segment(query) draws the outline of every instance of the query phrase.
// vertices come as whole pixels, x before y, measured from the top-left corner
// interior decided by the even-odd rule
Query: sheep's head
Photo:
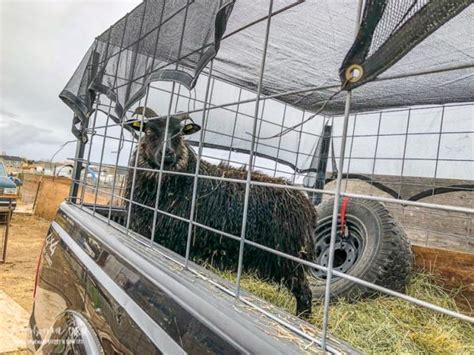
[[[167,170],[182,170],[186,168],[188,157],[188,148],[184,143],[183,136],[192,134],[198,132],[201,128],[199,125],[195,124],[187,114],[175,115],[170,117],[167,136],[165,136],[167,117],[160,117],[152,110],[148,108],[145,111],[143,107],[138,107],[133,114],[145,115],[142,129],[143,135],[141,139],[141,144],[140,153],[149,164],[154,167],[159,168],[164,154],[164,163],[163,168]],[[140,130],[141,122],[134,122],[130,125],[136,130]]]

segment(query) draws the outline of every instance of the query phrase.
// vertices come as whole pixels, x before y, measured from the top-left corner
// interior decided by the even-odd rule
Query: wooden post
[[[40,178],[40,181],[39,179],[38,184],[34,200],[32,208],[33,213],[34,213],[37,202],[38,197],[42,181],[42,178]]]
[[[11,218],[12,210],[12,199],[9,200],[8,212],[6,222],[5,232],[4,239],[2,254],[2,258],[0,261],[1,263],[5,263],[6,261],[7,246],[9,230],[9,226]]]

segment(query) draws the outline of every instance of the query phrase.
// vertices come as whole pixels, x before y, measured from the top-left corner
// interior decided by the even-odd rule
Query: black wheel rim
[[[357,263],[361,255],[364,248],[364,241],[366,238],[366,229],[361,221],[353,215],[346,215],[346,225],[349,232],[348,235],[341,233],[341,222],[339,217],[335,244],[333,270],[346,273],[352,269]],[[314,247],[315,263],[319,265],[327,267],[329,262],[329,247],[331,231],[332,219],[330,216],[323,219],[319,222],[315,232],[314,243]],[[326,271],[311,268],[311,272],[315,278],[326,279]],[[333,280],[339,279],[337,276],[333,276]]]

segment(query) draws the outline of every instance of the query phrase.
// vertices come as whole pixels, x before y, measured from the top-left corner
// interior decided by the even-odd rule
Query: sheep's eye
[[[152,130],[151,129],[147,129],[146,128],[145,133],[147,136],[151,136],[152,134]]]

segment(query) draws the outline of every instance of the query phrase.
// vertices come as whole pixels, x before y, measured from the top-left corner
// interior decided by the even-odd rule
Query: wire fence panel
[[[239,80],[250,84],[240,86],[230,83],[222,73],[222,57],[205,56],[210,45],[205,39],[201,48],[190,50],[186,35],[193,30],[193,12],[187,12],[193,2],[189,0],[162,7],[159,24],[134,27],[136,39],[127,38],[128,16],[101,40],[111,54],[111,62],[98,63],[98,68],[106,68],[104,75],[123,100],[120,105],[108,94],[95,97],[94,110],[86,122],[87,141],[83,155],[76,156],[76,167],[83,167],[73,182],[79,189],[71,201],[117,228],[153,248],[159,244],[184,256],[183,267],[193,273],[190,259],[232,272],[236,275],[235,289],[225,290],[241,302],[249,302],[239,296],[243,272],[254,271],[261,277],[283,283],[296,298],[299,315],[309,315],[313,296],[308,279],[316,273],[323,290],[324,302],[322,338],[317,339],[301,330],[296,332],[318,343],[325,349],[334,285],[344,279],[354,287],[364,287],[472,323],[472,317],[412,297],[359,276],[355,262],[364,249],[354,244],[354,252],[341,246],[349,243],[350,223],[358,224],[345,215],[347,205],[356,202],[373,206],[377,201],[396,228],[402,228],[413,244],[474,252],[474,103],[435,105],[351,113],[351,95],[357,95],[358,88],[347,94],[345,115],[328,115],[321,109],[305,110],[303,106],[279,99],[297,94],[320,98],[317,107],[324,107],[340,87],[335,85],[301,86],[285,92],[265,91],[275,77],[266,75],[278,57],[278,51],[271,43],[277,40],[272,30],[273,23],[292,15],[299,2],[285,6],[279,1],[269,1],[266,10],[249,23],[229,28],[221,44],[252,34],[252,45],[259,43],[252,70],[245,72]],[[179,37],[167,61],[162,58],[163,54],[145,55],[165,46],[170,34],[166,25],[171,20]],[[138,61],[151,71],[156,69],[156,57],[162,65],[162,76],[151,81],[133,72]],[[188,73],[199,57],[204,64],[195,71],[199,79],[190,86],[168,73]],[[324,226],[317,224],[316,213],[332,205]],[[315,232],[317,227],[329,236],[323,245]],[[127,105],[134,93],[142,93],[140,101]],[[269,312],[254,305],[257,310],[275,319]],[[283,326],[295,330],[287,321],[280,320]],[[141,14],[145,19],[147,1]],[[346,261],[340,262],[342,250]]]

